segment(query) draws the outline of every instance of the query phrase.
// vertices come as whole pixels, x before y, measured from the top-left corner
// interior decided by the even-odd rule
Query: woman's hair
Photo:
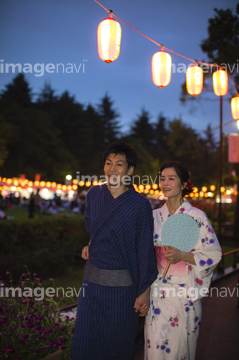
[[[160,175],[162,175],[163,170],[167,168],[174,168],[181,181],[181,184],[187,183],[186,188],[185,187],[182,191],[182,196],[189,195],[193,190],[190,179],[190,173],[189,171],[183,163],[176,161],[172,161],[163,165],[160,169]]]
[[[108,146],[103,154],[103,159],[104,165],[107,158],[110,154],[120,154],[125,155],[127,164],[129,169],[132,165],[135,169],[136,168],[137,160],[137,155],[136,151],[132,146],[128,144],[123,141],[116,141]]]

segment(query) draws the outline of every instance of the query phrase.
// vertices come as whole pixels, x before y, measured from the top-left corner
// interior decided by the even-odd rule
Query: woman
[[[184,197],[192,192],[189,170],[181,163],[174,161],[162,166],[160,170],[161,180],[161,189],[168,201],[162,207],[153,211],[154,217],[154,242],[157,260],[158,276],[151,287],[150,300],[150,305],[145,324],[145,360],[191,360],[195,359],[197,341],[201,316],[201,305],[200,298],[207,295],[213,271],[221,258],[221,249],[216,236],[205,213],[191,205]],[[170,215],[184,213],[194,218],[200,228],[200,235],[196,246],[188,254],[172,247],[167,248],[162,247],[161,234],[164,223]],[[170,266],[165,278],[161,278],[168,261]]]

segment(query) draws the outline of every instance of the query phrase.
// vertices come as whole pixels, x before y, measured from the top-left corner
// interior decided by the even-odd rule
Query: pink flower
[[[176,326],[175,322],[171,322],[171,326],[174,327]]]
[[[180,208],[180,212],[182,212],[186,210],[184,208]]]
[[[148,339],[147,338],[147,343],[150,344],[150,340]]]
[[[203,285],[203,280],[196,278],[195,280],[199,285]]]
[[[192,271],[192,266],[190,264],[188,267],[189,272],[190,271]]]
[[[175,323],[176,323],[180,320],[176,317],[173,319]]]

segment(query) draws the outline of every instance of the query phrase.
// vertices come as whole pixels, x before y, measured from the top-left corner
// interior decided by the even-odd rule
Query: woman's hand
[[[82,249],[81,256],[84,260],[88,260],[89,258],[89,246],[90,245],[86,246]]]
[[[165,245],[164,247],[164,256],[166,260],[167,260],[169,264],[175,264],[180,261],[184,261],[190,264],[195,265],[196,265],[195,259],[194,258],[194,254],[190,252],[191,253],[180,251],[179,249],[169,246],[168,247],[167,251]]]
[[[174,264],[178,262],[183,260],[183,252],[176,248],[170,246],[167,251],[165,247],[164,248],[164,256],[166,260],[167,260],[169,264]]]

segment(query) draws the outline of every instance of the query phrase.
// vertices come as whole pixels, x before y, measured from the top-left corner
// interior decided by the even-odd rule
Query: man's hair
[[[137,155],[136,150],[132,146],[128,144],[123,141],[116,141],[108,146],[104,152],[103,155],[103,159],[104,165],[106,160],[110,154],[120,154],[125,155],[127,164],[129,169],[132,165],[135,169],[136,168],[137,160]]]

